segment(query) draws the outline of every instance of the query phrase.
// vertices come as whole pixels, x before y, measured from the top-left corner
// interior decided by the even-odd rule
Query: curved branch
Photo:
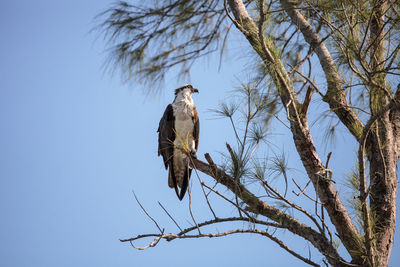
[[[130,243],[133,248],[140,250],[144,250],[151,247],[155,247],[162,238],[163,238],[164,234],[164,230],[158,235],[153,235],[157,237],[148,245],[143,247],[141,247],[135,246],[132,241],[134,240],[129,240]],[[152,235],[145,235],[141,237],[154,236]],[[138,237],[137,239],[139,239]],[[122,240],[121,241],[122,243]]]

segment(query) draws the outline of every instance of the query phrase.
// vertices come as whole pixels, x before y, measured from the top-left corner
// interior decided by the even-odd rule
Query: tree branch
[[[349,107],[337,68],[329,52],[319,36],[298,10],[297,1],[287,0],[280,0],[282,6],[291,19],[293,24],[299,28],[307,42],[315,52],[319,59],[322,68],[325,74],[326,80],[328,85],[328,89],[323,99],[323,100],[329,104],[330,108],[338,117],[341,121],[358,141],[361,137],[363,125],[355,112]]]
[[[240,183],[229,176],[225,172],[214,165],[206,163],[197,159],[193,159],[194,166],[192,167],[214,178],[218,182],[227,187],[231,192],[239,197],[249,208],[253,212],[264,216],[276,222],[286,229],[297,235],[302,237],[314,245],[331,263],[341,265],[344,261],[340,257],[336,250],[332,245],[327,238],[310,227],[301,223],[297,220],[289,215],[259,199]],[[210,154],[204,154],[207,160],[211,159]]]
[[[234,234],[243,233],[247,233],[258,234],[266,237],[273,241],[292,255],[308,264],[312,266],[320,266],[311,260],[306,258],[295,252],[291,249],[283,242],[271,234],[266,231],[262,231],[258,229],[235,229],[237,230],[232,230],[221,233],[206,233],[194,235],[186,235],[182,232],[177,234],[164,234],[164,231],[160,234],[151,234],[139,235],[133,238],[119,240],[122,242],[128,242],[136,249],[140,250],[144,250],[148,248],[156,246],[161,239],[166,239],[167,241],[171,241],[175,239],[180,239],[197,238],[208,237],[210,238],[221,237]],[[133,241],[140,239],[146,238],[148,237],[156,237],[149,245],[142,247],[134,246]],[[224,219],[217,219],[203,223],[199,224],[199,226],[203,226],[222,222],[233,221],[242,221],[244,218],[228,218]],[[184,230],[187,232],[194,230],[193,228],[189,228]],[[260,224],[266,224],[261,222]]]

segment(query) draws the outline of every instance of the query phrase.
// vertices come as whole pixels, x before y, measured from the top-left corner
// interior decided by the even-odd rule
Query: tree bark
[[[400,137],[395,135],[394,128],[390,117],[390,113],[388,110],[378,119],[376,124],[371,131],[372,132],[367,144],[368,158],[370,165],[370,206],[374,216],[375,224],[372,229],[374,233],[373,239],[375,247],[376,259],[376,266],[387,266],[392,248],[395,227],[396,211],[397,178],[396,167],[398,159],[398,152],[396,141]],[[385,32],[384,28],[385,18],[385,14],[387,6],[386,0],[374,1],[370,25],[370,62],[371,72],[376,74],[371,74],[370,80],[374,82],[370,86],[370,108],[372,115],[378,113],[389,101],[386,86],[386,78],[384,72],[379,73],[385,66],[385,44],[384,40]]]

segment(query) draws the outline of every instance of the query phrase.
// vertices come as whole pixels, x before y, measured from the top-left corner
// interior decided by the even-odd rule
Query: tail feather
[[[183,173],[183,178],[180,185],[178,185],[178,182],[175,174],[174,169],[171,165],[169,169],[168,184],[170,188],[175,188],[176,195],[181,201],[184,197],[188,187],[188,183],[191,175],[192,170],[187,167]],[[181,187],[180,191],[179,188],[179,187]]]
[[[174,188],[174,184],[171,172],[171,169],[168,174],[168,185],[170,188]]]
[[[184,174],[182,186],[180,191],[180,195],[178,197],[181,201],[185,195],[186,192],[188,187],[188,183],[191,175],[191,171],[193,171],[187,167]]]
[[[175,188],[176,195],[178,196],[179,200],[183,199],[186,193],[191,175],[192,169],[187,165],[184,171],[183,170],[183,175],[179,173],[175,173],[175,171],[172,162],[169,167],[168,184],[169,188]],[[183,179],[177,179],[177,175],[183,177]],[[180,191],[179,189],[180,186]]]

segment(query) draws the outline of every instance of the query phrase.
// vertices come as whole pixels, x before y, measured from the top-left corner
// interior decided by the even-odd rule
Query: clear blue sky
[[[132,194],[133,189],[148,210],[170,232],[176,230],[156,202],[160,201],[184,226],[190,218],[187,201],[180,202],[167,185],[167,175],[161,160],[157,155],[157,125],[165,107],[173,99],[172,90],[186,81],[179,82],[172,76],[165,82],[165,88],[161,93],[145,96],[136,84],[123,85],[118,77],[103,72],[102,67],[106,57],[104,41],[88,31],[94,26],[93,17],[112,3],[104,0],[36,1],[0,1],[0,177],[0,266],[10,267],[53,266],[294,266],[303,266],[300,262],[267,239],[247,235],[235,236],[218,239],[180,240],[169,243],[164,241],[155,248],[144,251],[136,251],[126,243],[120,243],[118,239],[156,230],[137,205]],[[209,152],[219,161],[218,151],[223,151],[225,141],[232,138],[228,122],[216,119],[208,110],[214,108],[237,83],[237,77],[246,76],[244,61],[249,55],[239,53],[246,48],[238,45],[232,54],[240,54],[218,73],[215,59],[198,62],[191,74],[191,82],[201,91],[195,98],[201,121],[201,135],[199,155]],[[197,188],[193,192],[195,214],[200,221],[211,217]],[[345,166],[343,173],[349,170],[348,159],[354,159],[354,147],[344,157],[332,159],[332,164]],[[390,266],[400,266],[399,237],[397,233]],[[292,156],[291,137],[285,137],[278,131],[277,140],[284,141],[282,147]],[[295,238],[290,244],[299,252],[308,253],[308,247]],[[235,215],[235,210],[218,203],[216,209],[221,213]],[[298,173],[304,174],[303,168],[297,164]],[[339,138],[339,143],[353,143]]]

